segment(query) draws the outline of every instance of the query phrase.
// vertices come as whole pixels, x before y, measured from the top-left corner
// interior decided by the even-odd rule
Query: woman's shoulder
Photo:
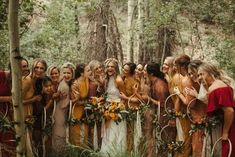
[[[227,88],[225,87],[229,88],[229,86],[227,84],[220,80],[215,80],[212,84],[208,89],[208,93],[210,93],[217,90],[223,88]]]
[[[117,84],[119,83],[123,83],[124,82],[121,76],[119,75],[118,75],[115,80]]]

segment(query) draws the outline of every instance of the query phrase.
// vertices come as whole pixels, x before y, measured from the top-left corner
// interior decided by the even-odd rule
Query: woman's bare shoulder
[[[219,80],[215,80],[212,84],[208,89],[208,91],[209,93],[219,88],[227,87],[228,85],[223,82],[224,81]]]

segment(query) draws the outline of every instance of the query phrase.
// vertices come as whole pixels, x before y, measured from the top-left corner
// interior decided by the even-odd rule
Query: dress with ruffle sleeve
[[[218,88],[209,93],[208,100],[207,114],[210,115],[214,115],[219,112],[217,112],[217,111],[224,107],[235,107],[235,104],[233,98],[233,91],[231,87],[227,86],[228,87],[224,87]],[[231,139],[232,145],[234,149],[235,145],[235,133],[234,135],[235,129],[235,119],[230,129],[229,136],[230,141]],[[227,157],[228,155],[229,147],[228,142],[224,141],[222,143],[222,157]],[[235,157],[235,150],[233,149],[231,157]]]

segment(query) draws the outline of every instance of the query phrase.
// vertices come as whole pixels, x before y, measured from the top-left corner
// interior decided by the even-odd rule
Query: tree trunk
[[[137,47],[138,54],[137,52],[138,56],[139,59],[137,60],[140,62],[142,62],[147,59],[146,58],[144,51],[144,42],[143,37],[144,27],[143,23],[144,25],[144,0],[138,0],[138,38],[137,40],[138,44],[137,42],[138,48]]]
[[[96,23],[96,30],[95,49],[95,53],[94,55],[96,59],[100,61],[104,61],[107,57],[107,41],[106,41],[108,25],[108,20],[110,4],[109,0],[102,0],[101,7],[102,8],[97,8]]]
[[[12,73],[12,98],[13,102],[14,118],[15,126],[14,124],[16,135],[16,145],[17,143],[16,150],[16,157],[23,157],[25,153],[25,126],[23,112],[22,96],[21,89],[22,84],[21,79],[20,61],[19,40],[18,19],[18,15],[19,1],[17,0],[9,0],[9,5],[8,26],[9,30],[10,48],[10,57]]]
[[[75,5],[74,8],[74,17],[75,31],[76,35],[75,33],[76,37],[77,43],[77,52],[79,52],[81,48],[80,33],[80,24],[78,14],[78,4],[77,3],[78,3],[77,1]]]
[[[134,60],[134,55],[133,44],[134,46],[133,39],[133,28],[134,12],[135,4],[135,0],[128,0],[128,25],[127,23],[128,27],[128,36],[127,51],[127,60],[133,62]]]

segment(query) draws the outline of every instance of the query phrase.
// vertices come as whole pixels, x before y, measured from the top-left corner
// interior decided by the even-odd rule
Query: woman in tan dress
[[[59,94],[60,92],[60,97],[56,105],[55,112],[53,117],[54,121],[54,124],[52,130],[52,147],[55,154],[59,154],[64,152],[65,151],[66,141],[67,136],[68,136],[66,132],[67,125],[66,122],[68,116],[68,110],[70,102],[70,94],[71,88],[70,86],[75,74],[74,71],[74,65],[71,63],[66,63],[62,65],[61,70],[62,74],[61,74],[63,78],[59,84],[58,89]]]

